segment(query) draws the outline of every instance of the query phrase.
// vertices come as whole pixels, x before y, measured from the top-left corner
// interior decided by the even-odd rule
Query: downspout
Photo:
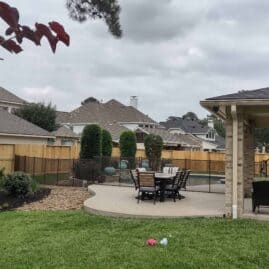
[[[238,174],[238,124],[237,109],[236,105],[232,105],[231,108],[231,112],[233,123],[233,136],[232,155],[233,164],[232,167],[232,217],[233,219],[237,219],[238,215],[238,194],[237,190]]]

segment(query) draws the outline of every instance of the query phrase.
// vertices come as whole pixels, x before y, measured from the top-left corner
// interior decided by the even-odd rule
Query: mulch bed
[[[0,211],[9,210],[23,210],[27,211],[32,210],[70,210],[81,209],[83,206],[83,202],[90,197],[90,195],[86,188],[78,187],[54,186],[43,186],[33,195],[28,196],[24,199],[15,198],[10,196],[3,192],[0,192]]]

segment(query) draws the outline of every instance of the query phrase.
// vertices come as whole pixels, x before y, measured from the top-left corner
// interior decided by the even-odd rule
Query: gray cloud
[[[269,2],[265,0],[226,0],[181,1],[175,0],[121,0],[122,11],[121,20],[124,36],[119,40],[115,39],[108,33],[107,26],[101,21],[91,21],[81,24],[72,21],[68,16],[64,5],[65,1],[43,0],[38,1],[38,6],[34,0],[22,1],[9,0],[9,3],[18,7],[21,12],[22,22],[33,25],[35,21],[46,22],[56,19],[62,23],[71,36],[71,45],[68,49],[64,45],[59,46],[55,56],[51,52],[45,39],[40,47],[35,47],[29,42],[24,44],[25,51],[19,55],[11,55],[2,50],[0,52],[5,61],[0,63],[0,85],[29,100],[52,101],[59,109],[69,110],[79,105],[82,100],[90,96],[94,96],[105,101],[114,98],[128,105],[130,95],[139,95],[139,108],[157,120],[163,120],[170,115],[181,115],[190,110],[203,116],[207,113],[198,105],[201,99],[242,89],[249,89],[268,86],[267,70],[269,62],[269,21],[267,17]],[[0,23],[0,29],[4,28]]]

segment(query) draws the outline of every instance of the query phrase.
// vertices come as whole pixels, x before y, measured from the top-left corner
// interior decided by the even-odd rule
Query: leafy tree
[[[102,156],[111,157],[112,153],[113,144],[112,141],[112,137],[109,131],[105,130],[103,130],[102,133]]]
[[[16,115],[40,127],[50,132],[55,130],[56,128],[57,130],[56,117],[56,108],[49,103],[50,104],[46,105],[43,103],[31,103],[23,106],[17,110],[15,112]]]
[[[192,112],[188,112],[181,117],[184,119],[192,119],[199,120],[199,119],[196,113]]]
[[[60,41],[69,47],[70,37],[65,31],[64,27],[59,23],[55,21],[49,22],[48,26],[44,24],[40,23],[36,23],[34,28],[30,28],[29,26],[20,24],[19,21],[20,16],[18,11],[15,7],[11,7],[11,6],[4,2],[0,1],[0,18],[7,24],[7,28],[4,34],[6,36],[4,37],[0,35],[0,46],[7,50],[11,53],[19,53],[23,50],[21,46],[22,42],[27,39],[34,43],[35,45],[40,46],[41,44],[40,40],[44,37],[47,39],[53,52],[55,52],[57,44]]]
[[[255,131],[255,142],[256,146],[260,147],[264,146],[268,147],[269,143],[269,128],[256,128]]]
[[[101,128],[97,125],[95,124],[91,124],[93,125],[88,125],[84,127],[81,139],[81,145],[80,158],[83,159],[92,159],[95,157],[99,157],[101,156],[102,148],[102,132]]]
[[[225,128],[224,123],[221,119],[215,118],[214,119],[214,128],[219,136],[224,137],[225,137],[226,133],[226,132]]]
[[[122,32],[120,24],[119,14],[121,10],[117,0],[67,0],[66,5],[69,12],[70,17],[76,21],[83,22],[90,18],[93,19],[103,19],[108,26],[110,32],[116,37],[122,37]]]
[[[163,141],[161,137],[158,135],[151,134],[147,135],[144,141],[145,151],[147,157],[149,161],[150,167],[155,171],[157,171],[159,168],[161,160],[161,156],[163,147]]]
[[[120,147],[121,157],[130,158],[135,158],[137,148],[136,143],[136,137],[134,132],[130,131],[126,131],[121,134],[119,143],[120,145]]]

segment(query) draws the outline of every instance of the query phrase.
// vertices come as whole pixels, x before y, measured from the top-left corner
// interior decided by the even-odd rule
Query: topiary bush
[[[22,172],[15,172],[7,175],[4,180],[3,187],[8,193],[9,194],[13,196],[23,198],[28,194],[33,193],[31,192],[36,191],[36,189],[32,189],[36,187],[35,181],[28,175]]]
[[[149,161],[149,164],[152,170],[156,171],[159,170],[160,165],[161,161],[161,157],[163,146],[163,142],[162,138],[158,135],[148,134],[150,135],[147,135],[144,141],[145,151],[147,157]]]
[[[111,157],[112,153],[113,144],[112,141],[112,137],[109,131],[105,130],[102,130],[102,156],[109,157]]]
[[[3,169],[0,169],[0,191],[3,187],[5,175],[4,172],[5,168],[1,168]]]
[[[88,125],[84,127],[81,139],[81,145],[80,158],[83,159],[92,159],[95,157],[99,157],[101,156],[102,142],[102,132],[101,128],[98,125],[94,124],[92,125]]]
[[[136,141],[136,137],[134,132],[130,131],[126,131],[121,134],[119,143],[120,145],[121,158],[127,158],[130,162],[131,167],[132,169],[135,165],[135,159],[137,148]]]

